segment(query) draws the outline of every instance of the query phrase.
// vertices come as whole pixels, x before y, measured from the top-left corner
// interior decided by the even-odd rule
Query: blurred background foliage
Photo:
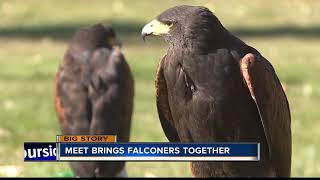
[[[179,4],[202,5],[211,9],[228,29],[250,45],[255,47],[267,58],[271,61],[286,90],[291,109],[293,141],[292,176],[320,176],[319,154],[320,142],[320,113],[319,109],[320,103],[320,62],[318,56],[320,48],[320,1],[314,0],[284,0],[280,1],[272,0],[231,0],[227,1],[219,0],[164,0],[160,1],[140,0],[79,0],[75,1],[53,0],[30,0],[26,1],[12,0],[0,0],[0,176],[45,177],[59,177],[72,176],[67,163],[60,162],[52,163],[47,162],[37,163],[23,162],[23,142],[34,141],[55,141],[55,135],[60,134],[58,124],[53,105],[53,81],[59,62],[63,55],[72,34],[81,27],[101,22],[111,23],[118,34],[123,43],[123,51],[134,74],[136,92],[131,141],[142,142],[163,142],[167,141],[161,128],[156,111],[154,80],[156,67],[161,57],[166,51],[166,45],[161,38],[149,38],[145,44],[140,37],[141,28],[165,9]],[[183,162],[128,162],[127,166],[129,176],[140,177],[191,177],[189,163]]]

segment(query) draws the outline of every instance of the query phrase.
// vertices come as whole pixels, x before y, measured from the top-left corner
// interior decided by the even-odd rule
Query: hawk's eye
[[[173,24],[173,22],[171,21],[163,21],[163,23],[169,26],[172,26]]]

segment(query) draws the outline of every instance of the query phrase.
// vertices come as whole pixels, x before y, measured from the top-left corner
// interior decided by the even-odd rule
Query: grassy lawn
[[[293,151],[292,176],[320,176],[320,140],[320,110],[320,64],[318,53],[320,49],[320,1],[312,0],[284,0],[280,2],[275,0],[263,1],[239,0],[223,1],[213,0],[193,1],[171,0],[163,1],[133,0],[83,1],[42,0],[28,0],[28,2],[11,0],[0,0],[0,176],[42,177],[68,176],[69,168],[67,163],[27,163],[23,162],[23,141],[55,141],[55,136],[60,133],[53,105],[53,79],[59,62],[66,48],[69,38],[79,27],[100,22],[111,22],[123,43],[123,51],[134,74],[136,92],[131,141],[140,142],[163,142],[167,141],[161,128],[156,109],[154,81],[156,67],[161,57],[166,51],[166,46],[160,38],[149,38],[145,44],[140,37],[140,33],[142,26],[164,10],[178,4],[185,4],[204,5],[210,8],[230,31],[241,37],[244,41],[258,49],[261,53],[271,61],[286,89],[292,115]],[[129,176],[142,177],[158,176],[163,177],[190,177],[189,164],[172,162],[128,162],[127,166]]]

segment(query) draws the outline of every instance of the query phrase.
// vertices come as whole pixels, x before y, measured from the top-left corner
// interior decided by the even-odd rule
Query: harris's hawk
[[[233,177],[237,176],[246,177],[266,176],[289,177],[291,170],[291,121],[289,105],[284,91],[273,67],[268,60],[261,55],[257,50],[251,47],[227,31],[215,15],[208,8],[184,5],[171,8],[160,14],[156,19],[145,25],[142,31],[142,37],[150,35],[158,35],[163,37],[169,45],[167,52],[158,65],[156,79],[157,108],[161,124],[167,138],[172,142],[259,142],[261,146],[260,162],[191,162],[191,168],[193,175],[198,177],[221,176]]]
[[[134,86],[134,80],[129,66],[120,50],[120,44],[116,37],[115,33],[110,25],[97,24],[92,26],[82,28],[75,33],[61,62],[55,80],[55,86],[54,93],[56,110],[62,132],[65,135],[117,135],[117,142],[128,142],[130,137],[131,119],[133,108]],[[104,177],[125,176],[125,162],[71,162],[70,165],[76,176],[85,177]]]

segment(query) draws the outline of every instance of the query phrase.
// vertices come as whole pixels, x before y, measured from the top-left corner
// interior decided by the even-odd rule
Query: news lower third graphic
[[[24,143],[24,161],[56,161],[57,157],[56,148],[56,143],[42,143],[33,142],[29,143]]]
[[[130,143],[120,143],[116,142],[116,135],[110,135],[88,136],[86,135],[68,136],[58,135],[55,142],[46,143],[42,142],[36,142],[24,143],[24,161],[260,161],[260,143],[144,143],[140,142]]]

